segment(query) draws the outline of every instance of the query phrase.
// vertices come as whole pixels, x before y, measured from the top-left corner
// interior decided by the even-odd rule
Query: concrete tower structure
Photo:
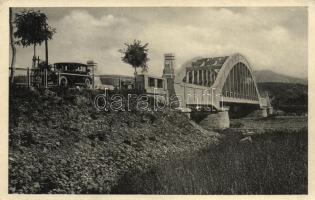
[[[88,60],[87,63],[88,68],[92,69],[92,71],[90,72],[92,76],[92,81],[93,79],[92,83],[92,87],[94,90],[95,86],[95,73],[97,69],[97,63],[92,60]]]
[[[174,72],[175,62],[175,55],[172,53],[167,53],[165,54],[164,55],[164,63],[163,76],[162,76],[165,80],[166,81],[167,95],[167,100],[169,103],[170,98],[172,98],[175,94],[174,82],[175,76]]]
[[[175,59],[175,55],[172,53],[167,53],[165,54],[164,55],[164,61],[163,78],[169,79],[168,78],[174,79],[175,75],[174,75]]]

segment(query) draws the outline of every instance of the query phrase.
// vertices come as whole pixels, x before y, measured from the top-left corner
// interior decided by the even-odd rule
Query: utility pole
[[[46,56],[45,54],[46,58],[45,57],[46,60],[46,66],[48,66],[48,41],[49,40],[45,39],[45,50]]]
[[[45,62],[47,69],[48,67],[48,40],[46,36],[45,41],[45,58],[46,64]],[[47,25],[46,23],[45,28],[47,31]]]

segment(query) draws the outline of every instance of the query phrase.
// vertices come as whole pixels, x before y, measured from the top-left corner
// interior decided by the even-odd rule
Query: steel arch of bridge
[[[204,80],[208,74],[207,70],[204,71],[197,68],[189,75],[185,67],[176,73],[174,83],[175,94],[181,98],[184,105],[184,107],[195,106],[211,105],[219,110],[223,109],[222,102],[250,104],[256,104],[262,107],[267,107],[266,99],[260,97],[260,96],[251,66],[245,57],[238,53],[237,53],[227,57],[217,74],[216,74],[214,82],[210,85],[206,85],[209,81]],[[191,81],[191,74],[195,77],[197,73],[198,81]]]

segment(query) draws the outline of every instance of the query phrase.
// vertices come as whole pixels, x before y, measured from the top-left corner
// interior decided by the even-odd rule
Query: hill
[[[290,83],[270,82],[267,82],[263,83],[258,83],[257,85],[260,92],[260,94],[264,95],[267,91],[271,99],[271,103],[274,107],[274,108],[283,110],[289,112],[307,112],[308,100],[308,86],[303,84],[295,83]]]
[[[298,78],[284,75],[277,73],[274,72],[270,70],[263,70],[259,71],[254,71],[254,75],[258,83],[265,82],[272,82],[289,83],[297,83],[307,85],[307,80],[305,79]]]

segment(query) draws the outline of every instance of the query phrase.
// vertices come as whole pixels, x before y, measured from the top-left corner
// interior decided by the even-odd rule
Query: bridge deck
[[[223,99],[223,102],[238,103],[252,104],[256,104],[258,105],[261,103],[257,100],[254,100],[241,98],[227,97],[223,97],[221,101],[221,103]]]
[[[182,99],[184,99],[184,102],[187,106],[192,105],[210,105],[219,106],[222,101],[225,102],[233,103],[248,104],[260,105],[262,101],[251,99],[247,99],[239,97],[229,97],[221,96],[221,94],[216,93],[216,92],[215,88],[208,87],[197,85],[186,83],[175,83],[174,85],[177,92],[177,95],[181,96]]]

